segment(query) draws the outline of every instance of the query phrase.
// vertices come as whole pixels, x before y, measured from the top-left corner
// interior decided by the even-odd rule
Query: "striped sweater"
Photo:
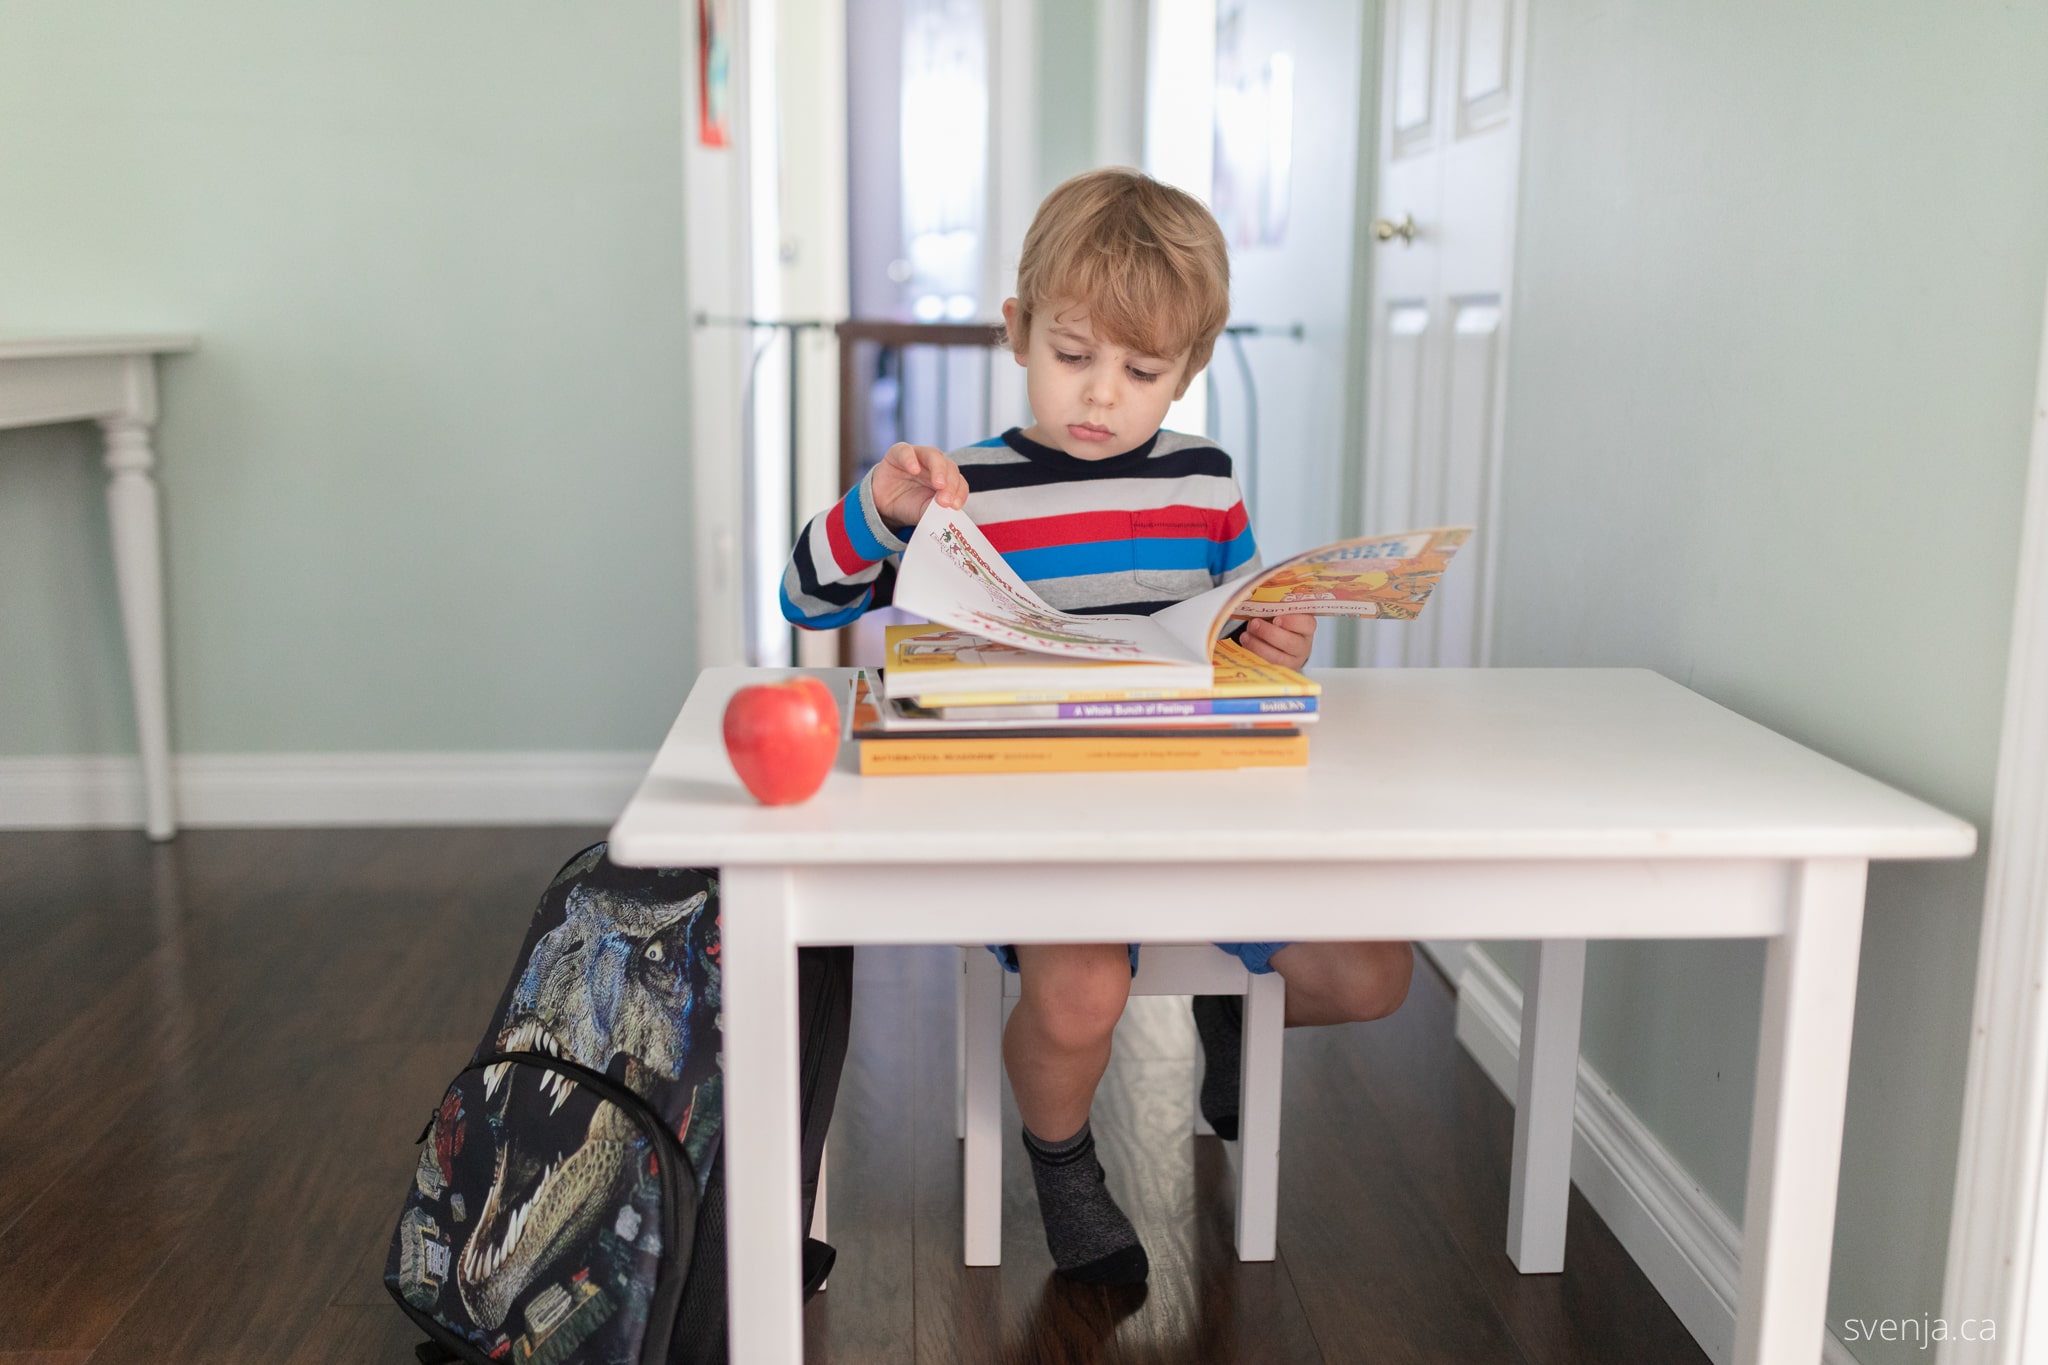
[[[1128,453],[1100,460],[1082,460],[1030,440],[1015,429],[950,454],[969,483],[966,511],[1020,577],[1050,605],[1073,613],[1148,613],[1259,570],[1260,560],[1228,455],[1201,438],[1163,430]],[[781,608],[789,621],[815,630],[844,626],[873,606],[885,605],[894,567],[906,543],[875,509],[871,473],[839,502],[810,521],[794,548],[781,583]]]

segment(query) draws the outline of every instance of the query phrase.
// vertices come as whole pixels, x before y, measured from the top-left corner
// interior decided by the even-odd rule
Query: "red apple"
[[[742,783],[763,805],[783,805],[805,801],[818,790],[835,761],[840,740],[839,712],[830,690],[820,679],[805,675],[779,682],[745,686],[733,694],[723,715],[723,737],[729,758]]]

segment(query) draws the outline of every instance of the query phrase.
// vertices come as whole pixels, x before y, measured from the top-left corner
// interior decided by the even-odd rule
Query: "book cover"
[[[964,706],[1159,700],[1199,700],[1319,696],[1321,686],[1294,670],[1265,661],[1231,639],[1216,642],[1209,676],[1198,684],[1158,686],[1126,682],[1120,672],[1092,669],[1070,671],[1051,659],[1056,671],[1046,672],[1041,664],[1019,679],[987,671],[976,659],[1009,657],[981,654],[992,642],[958,631],[926,625],[899,625],[886,628],[887,652],[881,692],[887,698],[907,697],[926,708]]]
[[[1208,706],[1207,702],[1065,704],[1030,708],[955,707],[946,716],[905,701],[878,698],[865,671],[853,682],[848,731],[853,739],[925,736],[977,737],[992,734],[1008,738],[1100,735],[1140,731],[1147,735],[1228,736],[1246,734],[1285,734],[1316,720],[1314,712],[1267,715],[1256,713],[1195,714],[1176,710],[1134,717],[1129,710],[1156,705],[1171,707]],[[1020,709],[1032,713],[1020,716],[986,713]],[[1060,715],[1061,709],[1098,713]],[[1314,699],[1286,699],[1300,705]]]
[[[897,775],[1210,770],[1258,767],[1301,767],[1308,762],[1308,736],[1295,732],[1286,735],[1221,738],[1114,735],[1020,740],[1009,737],[881,739],[860,741],[860,770],[863,775]]]
[[[1118,721],[1128,723],[1157,722],[1171,718],[1190,719],[1212,717],[1288,717],[1298,720],[1312,720],[1319,710],[1317,697],[1221,698],[1082,701],[972,706],[955,704],[929,709],[904,700],[893,704],[899,713],[944,720],[994,722],[1037,720]]]

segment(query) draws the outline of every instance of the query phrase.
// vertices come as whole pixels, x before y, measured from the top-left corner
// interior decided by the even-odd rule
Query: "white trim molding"
[[[1742,1235],[1740,1230],[1581,1056],[1577,1067],[1572,1164],[1572,1181],[1711,1360],[1721,1365],[1733,1360]],[[1512,1103],[1517,1083],[1523,992],[1476,944],[1464,954],[1464,971],[1459,979],[1456,1037]],[[1822,1365],[1856,1365],[1854,1355],[1830,1332],[1822,1352]]]
[[[1462,977],[1467,957],[1472,945],[1468,940],[1426,940],[1419,945],[1444,975],[1455,987]]]
[[[743,618],[745,501],[743,488],[745,435],[742,394],[749,390],[754,339],[744,328],[699,325],[692,320],[689,363],[689,430],[677,435],[687,451],[692,473],[693,591],[697,665],[708,666],[746,662],[745,623]],[[728,111],[731,145],[711,148],[700,141],[698,34],[694,8],[681,24],[682,162],[677,169],[683,185],[686,292],[692,316],[744,317],[750,313],[748,221],[751,74],[746,60],[748,5],[729,5],[731,51],[742,56],[730,62]]]
[[[2011,1365],[2045,1356],[2037,1338],[2048,1340],[2048,1325],[2029,1333],[2029,1307],[2048,1301],[2048,1259],[2035,1254],[2045,1216],[2042,1165],[2048,1142],[2048,1013],[2041,985],[2048,976],[2048,624],[2042,620],[2048,609],[2048,320],[2044,320],[2043,347],[2034,415],[1998,772],[1992,819],[1972,1037],[1943,1300],[1945,1318],[1990,1318],[1998,1326],[1995,1342],[1946,1342],[1937,1356],[1942,1365]]]
[[[507,753],[337,753],[173,756],[172,779],[182,825],[228,827],[510,824],[609,824],[622,810],[652,761],[642,752],[511,752]],[[144,807],[139,765],[133,757],[0,757],[0,830],[141,827]]]

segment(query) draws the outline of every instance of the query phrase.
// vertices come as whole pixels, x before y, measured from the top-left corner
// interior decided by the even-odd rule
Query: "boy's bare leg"
[[[1113,1030],[1127,1002],[1131,978],[1128,951],[1124,944],[1016,945],[1021,975],[1021,996],[1008,1021],[1003,1040],[1004,1063],[1025,1125],[1032,1133],[1055,1142],[1075,1133],[1087,1120],[1094,1093],[1108,1062]]]
[[[1005,1063],[1024,1122],[1023,1140],[1030,1160],[1049,1249],[1059,1273],[1081,1282],[1100,1285],[1136,1284],[1146,1278],[1150,1264],[1131,1222],[1109,1194],[1087,1119],[1093,1096],[1108,1061],[1113,1030],[1128,998],[1131,974],[1127,947],[1111,945],[1017,945],[1022,993],[1004,1034]]]
[[[1307,942],[1292,944],[1272,954],[1269,965],[1284,978],[1287,986],[1285,1020],[1287,1027],[1322,1025],[1373,1020],[1392,1014],[1406,999],[1413,972],[1413,944],[1401,941]]]

